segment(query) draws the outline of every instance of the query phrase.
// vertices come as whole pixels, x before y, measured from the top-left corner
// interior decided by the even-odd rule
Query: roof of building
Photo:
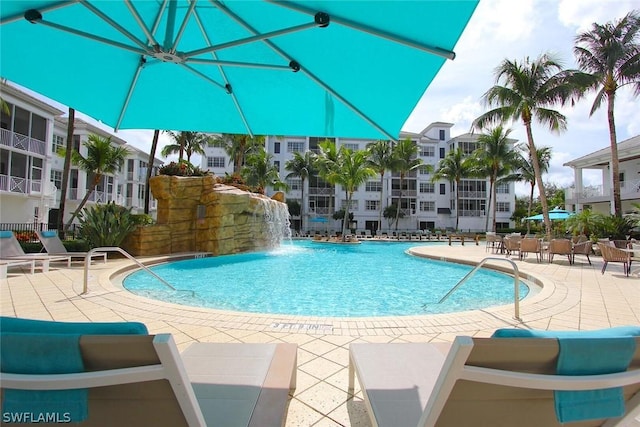
[[[607,165],[611,158],[611,150],[610,146],[606,147],[565,163],[564,166],[576,167],[601,166]],[[624,161],[633,160],[640,157],[640,135],[637,135],[626,140],[622,141],[617,144],[618,157],[619,161]]]
[[[47,103],[17,88],[10,85],[11,84],[2,83],[0,86],[0,92],[10,95],[16,98],[16,99],[20,99],[33,105],[56,116],[60,115],[64,113],[64,111],[54,107]]]

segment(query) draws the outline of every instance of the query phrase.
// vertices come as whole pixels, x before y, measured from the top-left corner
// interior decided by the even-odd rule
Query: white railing
[[[463,190],[459,191],[459,197],[464,198],[477,198],[486,199],[487,197],[487,192],[485,191],[468,191]]]
[[[483,210],[468,210],[460,209],[459,213],[461,217],[484,217],[485,215],[485,211]]]
[[[613,190],[605,191],[602,185],[594,185],[592,186],[588,186],[581,189],[569,188],[565,190],[565,198],[572,200],[581,200],[595,198],[610,197]],[[638,195],[640,198],[640,179],[636,180],[626,181],[620,181],[621,196],[634,196]]]
[[[4,129],[0,129],[0,144],[9,147],[17,149],[42,155],[44,155],[46,151],[46,143],[43,141]]]
[[[404,197],[402,198],[410,197],[414,198],[417,197],[417,190],[405,190],[393,189],[391,193],[392,198],[393,197]]]

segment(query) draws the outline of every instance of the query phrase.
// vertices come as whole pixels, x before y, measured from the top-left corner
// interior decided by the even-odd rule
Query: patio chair
[[[628,276],[630,272],[630,268],[632,260],[631,257],[631,253],[618,248],[610,244],[598,243],[598,246],[601,252],[604,263],[601,272],[603,275],[605,271],[609,262],[619,262],[623,264],[623,269],[626,276]]]
[[[67,255],[53,255],[38,253],[32,253],[26,254],[12,231],[0,231],[0,259],[7,261],[24,260],[31,260],[40,263],[43,272],[48,272],[50,262],[58,262],[67,261],[67,267],[71,267],[71,256]]]
[[[506,252],[506,256],[509,257],[511,256],[513,252],[518,252],[519,255],[520,247],[520,243],[522,239],[520,236],[509,235],[503,238],[503,245]]]
[[[567,255],[569,263],[571,266],[573,263],[573,250],[571,241],[568,239],[552,239],[549,244],[548,252],[549,254],[549,262],[552,263],[553,261],[554,255]]]
[[[374,426],[413,427],[420,426],[455,427],[459,426],[528,427],[627,425],[640,411],[640,340],[637,328],[614,328],[610,330],[632,329],[629,334],[606,340],[589,336],[588,332],[578,332],[575,336],[586,335],[583,339],[523,337],[505,338],[486,338],[456,337],[449,350],[440,343],[407,343],[373,344],[355,343],[350,345],[349,390],[354,391],[354,380],[357,375],[369,416]],[[585,346],[600,357],[584,370],[588,374],[571,372],[571,364],[575,359],[577,370],[580,359],[580,350]],[[602,391],[607,398],[611,387],[616,400],[611,406],[598,407],[589,403]],[[624,349],[611,359],[621,356],[621,366],[604,367],[612,354],[607,350],[611,349]],[[588,403],[572,412],[565,406],[577,401],[582,396]],[[575,391],[594,390],[580,396]]]
[[[535,253],[537,262],[540,262],[542,255],[542,245],[540,240],[536,238],[523,238],[520,243],[520,259],[524,259],[525,256],[530,253]]]
[[[593,244],[590,240],[588,240],[573,245],[573,261],[575,264],[575,255],[585,255],[588,261],[589,265],[592,265],[590,260],[590,256],[592,252],[592,248]]]
[[[84,261],[88,253],[89,252],[69,252],[60,239],[55,231],[36,231],[36,234],[41,242],[46,252],[50,255],[67,255],[72,258],[80,258]],[[96,258],[103,258],[103,263],[107,262],[107,252],[95,252],[91,254],[91,259]]]
[[[41,413],[41,403],[23,396],[24,390],[54,390],[55,396],[43,399],[48,411],[67,415],[83,426],[121,425],[126,426],[196,426],[215,425],[280,426],[284,424],[290,391],[295,388],[296,344],[195,343],[180,355],[171,334],[148,335],[144,325],[135,323],[109,324],[49,322],[2,318],[3,371],[0,375],[2,391],[4,395],[3,416],[19,416],[20,412]],[[18,358],[23,352],[46,360],[40,364],[48,371],[31,374],[23,372],[34,369],[33,357],[23,367]],[[75,408],[68,404],[72,399],[77,402]]]
[[[34,275],[35,269],[35,260],[0,260],[0,279],[4,279],[7,278],[8,268],[25,265],[28,265],[30,268],[30,273]]]

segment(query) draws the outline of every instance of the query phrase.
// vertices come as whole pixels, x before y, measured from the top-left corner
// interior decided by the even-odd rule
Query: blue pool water
[[[483,269],[455,292],[442,304],[437,303],[472,267],[414,257],[404,253],[408,248],[418,246],[417,242],[407,243],[364,242],[359,245],[343,245],[321,244],[308,241],[297,241],[273,251],[215,257],[174,262],[153,267],[153,271],[180,291],[172,291],[144,271],[135,272],[124,280],[125,288],[138,295],[180,304],[236,311],[334,317],[393,316],[453,312],[513,303],[513,278],[507,275]],[[530,288],[521,282],[520,287],[521,299],[528,294]]]

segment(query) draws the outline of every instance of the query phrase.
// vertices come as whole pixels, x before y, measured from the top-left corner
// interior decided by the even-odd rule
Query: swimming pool
[[[126,289],[137,295],[179,304],[246,312],[338,317],[393,316],[455,312],[513,303],[513,278],[505,274],[483,269],[455,292],[442,305],[437,302],[472,268],[468,266],[414,257],[404,253],[408,248],[418,246],[416,242],[406,243],[364,242],[359,245],[343,245],[321,244],[305,241],[296,241],[269,252],[261,252],[188,260],[163,264],[152,268],[154,272],[180,291],[172,291],[144,271],[138,271],[126,277],[123,284]],[[520,295],[523,299],[529,292],[529,287],[521,282]]]

